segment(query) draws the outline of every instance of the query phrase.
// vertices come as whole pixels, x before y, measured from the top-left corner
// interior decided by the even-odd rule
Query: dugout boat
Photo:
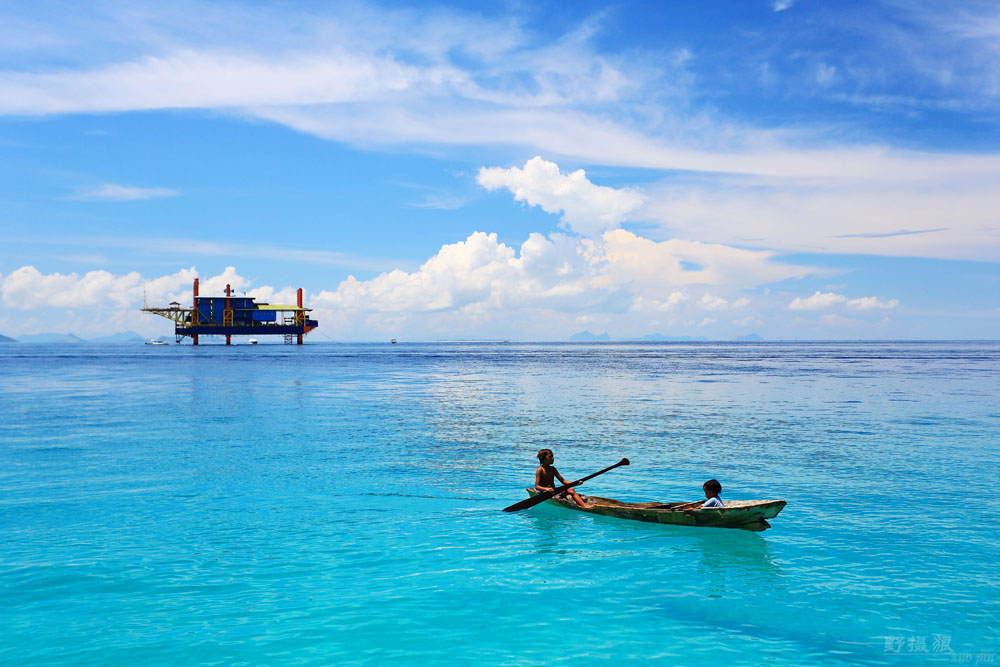
[[[658,502],[630,503],[594,496],[583,496],[588,507],[581,507],[571,500],[551,498],[544,502],[579,511],[625,519],[656,523],[702,527],[735,528],[761,532],[771,527],[767,520],[775,517],[787,505],[785,500],[747,500],[725,501],[724,508],[692,509],[689,503],[662,503]],[[526,491],[533,497],[539,493],[531,487]]]

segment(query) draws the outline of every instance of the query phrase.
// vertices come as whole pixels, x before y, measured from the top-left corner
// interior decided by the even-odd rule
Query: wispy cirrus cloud
[[[873,233],[868,233],[846,234],[840,235],[840,238],[886,238],[898,236],[903,236],[947,231],[949,228],[942,227],[929,229],[913,230],[903,229],[891,232]]]
[[[358,254],[309,248],[299,248],[276,244],[260,244],[180,238],[156,237],[66,236],[56,238],[46,236],[22,237],[7,238],[12,243],[101,248],[124,248],[139,251],[155,248],[158,253],[175,253],[179,256],[199,255],[222,258],[243,257],[338,266],[355,271],[385,271],[400,267],[408,267],[412,262],[408,260],[362,256]]]
[[[79,201],[94,201],[117,202],[133,201],[180,196],[182,192],[178,190],[158,187],[139,187],[114,184],[104,184],[96,186],[78,188],[74,194],[67,198]]]
[[[995,188],[1000,176],[1000,155],[986,151],[915,150],[814,121],[808,127],[728,117],[724,106],[700,103],[718,83],[697,70],[702,54],[686,44],[668,44],[653,53],[613,51],[600,47],[601,14],[555,37],[532,32],[518,16],[487,17],[448,9],[422,11],[359,5],[285,12],[262,7],[184,2],[165,7],[104,5],[83,19],[15,20],[20,30],[50,33],[47,58],[15,41],[0,75],[0,115],[115,112],[157,109],[209,109],[239,117],[280,123],[301,132],[362,147],[420,149],[436,154],[447,148],[509,146],[570,165],[599,165],[669,172],[661,182],[644,186],[645,204],[626,213],[636,219],[659,227],[657,237],[778,250],[986,259],[1000,254]],[[966,63],[977,62],[973,86],[961,77],[939,77],[949,96],[987,105],[1000,98],[1000,59],[991,41],[998,12],[987,3],[927,9],[904,3],[879,6],[868,23],[821,15],[816,24],[847,32],[873,31],[843,61],[809,41],[782,45],[796,54],[781,53],[828,96],[899,95],[890,83],[906,77],[872,77],[864,72],[876,63],[921,70],[928,64],[961,73]],[[931,30],[935,20],[961,39],[965,60],[948,55]],[[912,58],[885,59],[883,40]],[[95,193],[95,200],[128,199],[129,192]],[[919,59],[925,37],[935,58]],[[795,19],[808,8],[799,5],[781,19]],[[455,201],[427,200],[425,205],[447,207]],[[620,223],[598,222],[596,233]],[[915,228],[928,231],[907,236],[898,232]],[[782,0],[771,5],[776,11],[791,6]],[[890,9],[908,16],[899,22]]]

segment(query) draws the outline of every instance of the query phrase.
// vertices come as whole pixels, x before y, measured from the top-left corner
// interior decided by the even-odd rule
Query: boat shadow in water
[[[711,528],[629,521],[600,515],[579,513],[551,505],[540,505],[524,513],[524,517],[533,530],[537,554],[580,555],[588,554],[595,558],[639,556],[657,558],[665,567],[681,558],[689,568],[726,574],[727,579],[762,580],[781,577],[782,572],[767,538],[760,532],[719,528]],[[588,527],[581,531],[581,523]]]

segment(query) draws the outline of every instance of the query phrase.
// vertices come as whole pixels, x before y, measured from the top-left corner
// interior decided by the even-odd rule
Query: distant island
[[[672,341],[676,342],[707,341],[708,339],[702,336],[698,337],[684,336],[671,336],[656,333],[652,334],[649,334],[639,337],[621,339],[624,341],[635,342],[658,341]]]
[[[703,342],[711,340],[703,336],[694,337],[690,336],[670,336],[657,333],[647,334],[642,336],[617,339],[612,339],[608,333],[596,334],[589,331],[582,331],[571,336],[569,340],[573,342],[608,342],[612,341],[629,342],[651,342],[658,341],[681,342]],[[744,342],[763,341],[762,337],[754,332],[731,340]]]
[[[603,333],[599,335],[594,334],[589,331],[584,331],[572,335],[569,341],[580,342],[605,341],[610,341],[611,339],[608,333]]]
[[[84,339],[73,334],[46,333],[23,335],[15,339],[0,335],[0,342],[41,343],[69,343],[73,344],[90,343],[141,343],[146,340],[137,333],[130,331],[89,339]]]

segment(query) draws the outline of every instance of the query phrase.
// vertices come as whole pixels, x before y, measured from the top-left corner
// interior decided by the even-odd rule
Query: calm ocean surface
[[[303,346],[85,346],[9,344],[0,349],[0,663],[76,665],[461,664],[906,665],[1000,660],[1000,343],[689,344],[314,344]],[[627,457],[633,462],[581,486],[582,492],[628,500],[696,500],[710,476],[723,482],[723,499],[784,498],[789,504],[765,532],[661,526],[590,516],[550,506],[507,515],[498,510],[526,496],[540,447],[551,447],[562,474],[577,478]]]

